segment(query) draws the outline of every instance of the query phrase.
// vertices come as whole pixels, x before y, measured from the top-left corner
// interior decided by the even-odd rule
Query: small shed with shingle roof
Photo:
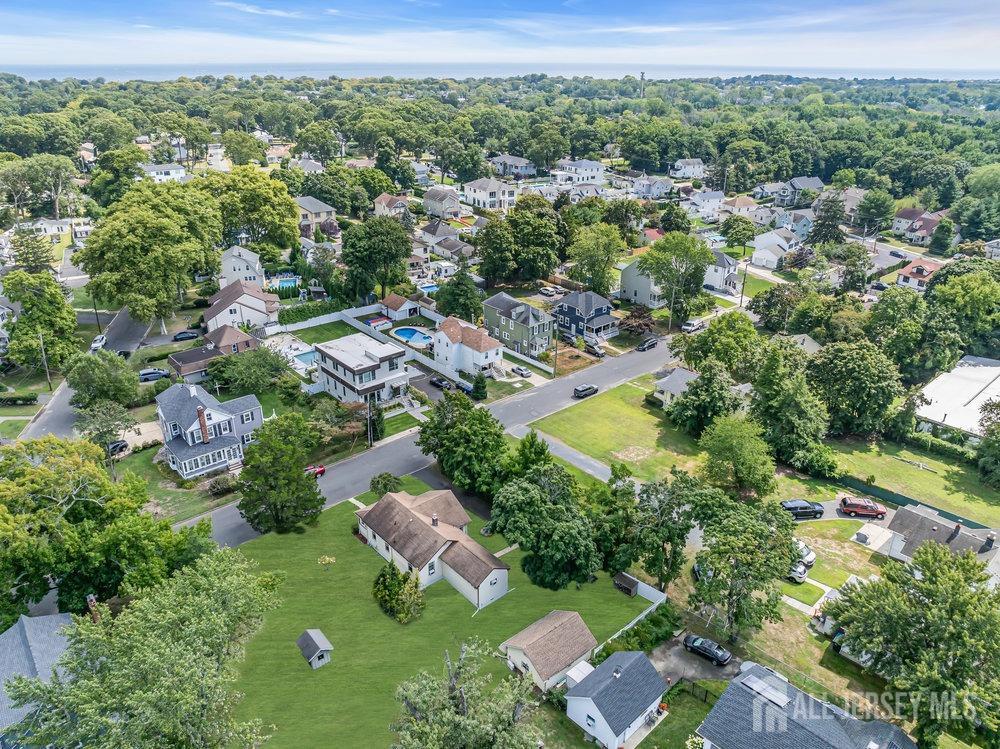
[[[301,653],[312,669],[316,669],[327,664],[330,660],[330,655],[333,649],[332,645],[320,629],[306,629],[299,637],[296,642]]]
[[[508,666],[531,678],[537,687],[544,692],[553,688],[561,683],[570,669],[589,658],[598,643],[578,612],[554,610],[515,635],[500,645],[500,651],[506,654]]]

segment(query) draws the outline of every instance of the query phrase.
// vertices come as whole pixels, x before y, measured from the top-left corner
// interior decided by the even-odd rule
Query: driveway
[[[740,659],[734,655],[730,662],[724,666],[720,667],[697,655],[686,651],[683,645],[683,638],[687,634],[686,630],[678,636],[663,643],[651,652],[651,661],[660,674],[675,679],[685,678],[691,681],[706,679],[731,679],[739,673]]]

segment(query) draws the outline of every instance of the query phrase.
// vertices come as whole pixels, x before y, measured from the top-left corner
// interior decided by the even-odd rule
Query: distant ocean
[[[206,75],[248,77],[255,75],[272,75],[285,78],[304,76],[319,78],[334,76],[345,78],[370,77],[422,78],[465,78],[504,77],[537,73],[566,76],[591,76],[597,78],[621,78],[627,75],[638,77],[643,70],[648,79],[706,78],[711,77],[729,78],[755,74],[785,75],[821,78],[918,78],[948,80],[1000,80],[1000,70],[875,69],[789,67],[784,69],[694,65],[596,64],[573,63],[559,64],[525,62],[521,63],[431,63],[409,64],[343,63],[267,63],[230,64],[222,63],[139,65],[7,65],[0,63],[0,72],[12,73],[31,80],[74,78],[83,79],[104,78],[110,80],[143,80],[158,81]]]

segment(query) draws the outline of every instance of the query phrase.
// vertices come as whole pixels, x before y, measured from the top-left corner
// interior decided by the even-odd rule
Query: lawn
[[[851,540],[853,536],[863,525],[862,521],[845,519],[813,521],[799,523],[796,527],[796,537],[802,540],[817,553],[817,561],[809,572],[809,577],[832,588],[841,588],[851,574],[864,578],[879,574],[883,557],[870,551],[863,546]]]
[[[754,275],[750,273],[745,273],[744,295],[751,298],[775,285],[774,283],[766,279]]]
[[[0,422],[0,438],[3,438],[12,440],[16,439],[28,423],[28,419],[5,419]]]
[[[1000,526],[1000,491],[983,485],[974,466],[935,456],[917,449],[888,442],[872,445],[859,441],[829,441],[830,446],[837,451],[840,464],[851,474],[863,480],[870,476],[876,476],[876,486],[897,492],[938,508],[949,511],[991,527]],[[906,461],[924,464],[924,469]]]
[[[134,370],[138,370],[150,366],[166,366],[166,360],[170,354],[198,347],[204,344],[201,339],[188,341],[174,342],[153,346],[143,347],[137,350],[128,361]]]
[[[519,393],[524,392],[533,387],[533,385],[525,379],[519,379],[512,381],[500,381],[489,378],[487,380],[487,397],[484,403],[488,403]]]
[[[358,332],[357,330],[344,321],[336,321],[302,329],[293,332],[294,335],[307,344],[313,344],[325,342]]]
[[[478,612],[445,581],[426,589],[426,609],[418,620],[401,626],[383,614],[371,597],[371,585],[384,560],[352,536],[355,506],[344,502],[321,515],[317,524],[296,535],[267,535],[244,544],[240,549],[266,569],[286,572],[279,608],[266,615],[264,627],[249,645],[237,689],[246,695],[238,710],[243,718],[255,717],[275,726],[269,747],[334,746],[388,746],[392,739],[389,726],[400,710],[393,697],[396,685],[424,670],[440,675],[445,649],[454,654],[462,642],[476,636],[494,646],[554,609],[578,610],[601,642],[641,611],[646,602],[621,596],[602,573],[596,582],[555,592],[533,586],[520,569],[521,553],[514,551],[503,558],[511,565],[509,595]],[[321,628],[334,645],[331,665],[313,672],[307,667],[295,645],[296,638],[309,627]],[[493,658],[487,666],[497,677],[508,672],[502,661]],[[334,556],[337,562],[328,568],[316,562],[320,556]],[[359,501],[372,501],[362,494]]]
[[[83,351],[88,351],[93,340],[99,333],[98,325],[95,323],[78,323],[75,335],[78,341],[80,349]],[[104,324],[100,328],[104,330]]]
[[[407,412],[404,412],[400,414],[386,419],[384,423],[385,426],[384,437],[388,437],[410,429],[420,423],[413,415]]]
[[[695,732],[711,709],[710,705],[683,689],[677,688],[667,694],[664,701],[668,703],[668,714],[641,744],[645,749],[685,749],[685,740]]]
[[[815,605],[823,595],[824,591],[820,588],[807,582],[799,584],[788,581],[781,581],[781,592],[785,595],[793,599],[810,606]]]
[[[609,465],[613,462],[625,463],[639,479],[647,481],[660,478],[668,474],[671,468],[694,469],[699,462],[697,445],[691,437],[671,425],[661,409],[644,403],[644,395],[653,388],[652,375],[644,377],[591,397],[576,405],[534,422],[536,428],[558,438],[570,446]]]
[[[535,366],[520,359],[512,357],[505,353],[504,358],[505,363],[511,366],[524,366],[526,367],[536,374],[547,379],[551,379],[553,375]]]
[[[160,448],[155,447],[128,455],[117,463],[119,477],[126,468],[146,480],[151,503],[147,508],[154,516],[176,522],[190,518],[212,509],[217,506],[233,501],[233,495],[216,498],[196,489],[186,489],[178,488],[173,478],[176,474],[161,464],[154,464],[153,459]]]

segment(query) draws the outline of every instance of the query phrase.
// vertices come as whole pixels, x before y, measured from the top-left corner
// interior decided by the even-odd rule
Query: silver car
[[[815,564],[817,557],[816,553],[804,542],[796,538],[795,541],[799,555],[799,560],[807,567],[811,567]]]
[[[788,580],[797,583],[804,583],[808,575],[808,570],[806,566],[801,562],[795,562],[786,576]]]

